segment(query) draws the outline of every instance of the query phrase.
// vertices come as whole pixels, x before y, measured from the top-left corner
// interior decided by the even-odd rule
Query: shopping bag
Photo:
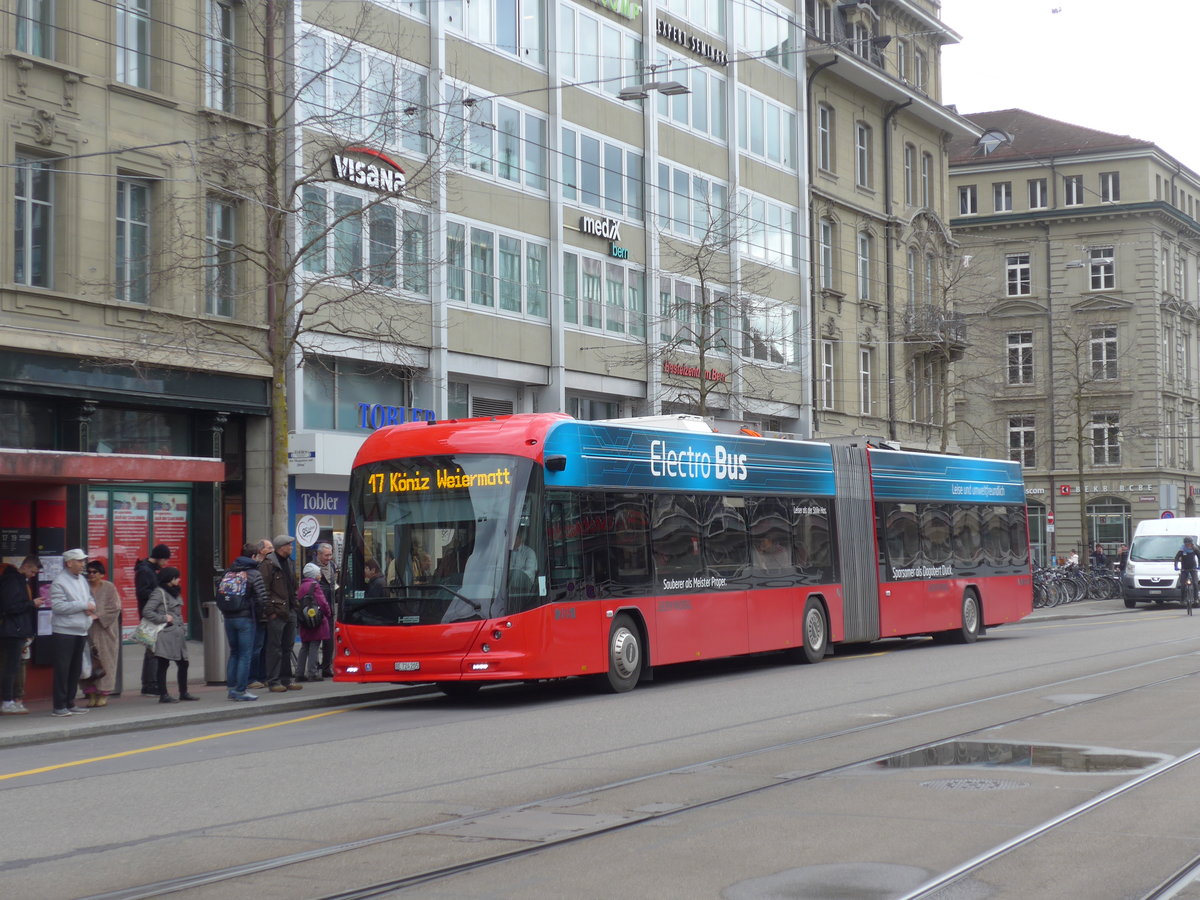
[[[165,624],[157,624],[150,622],[146,619],[142,619],[133,634],[133,640],[150,650],[153,651],[158,635],[165,626]]]

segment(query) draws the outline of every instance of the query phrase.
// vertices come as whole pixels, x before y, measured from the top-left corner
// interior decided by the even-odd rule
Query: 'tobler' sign
[[[339,181],[357,186],[362,186],[388,193],[400,193],[406,184],[406,177],[403,170],[397,163],[381,152],[367,147],[353,146],[346,148],[345,153],[362,154],[375,158],[381,164],[376,164],[351,158],[341,154],[333,154],[332,159],[333,177]]]

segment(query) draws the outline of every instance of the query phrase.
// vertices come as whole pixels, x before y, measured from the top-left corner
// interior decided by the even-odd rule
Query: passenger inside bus
[[[779,574],[790,571],[792,566],[789,549],[783,543],[780,535],[773,532],[760,536],[756,541],[752,550],[752,563],[756,574]]]
[[[389,597],[387,585],[378,562],[373,558],[369,558],[364,563],[364,579],[368,585],[364,595],[366,599],[385,598]]]

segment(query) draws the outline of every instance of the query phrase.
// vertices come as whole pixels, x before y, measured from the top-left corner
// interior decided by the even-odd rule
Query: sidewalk
[[[244,719],[283,712],[289,714],[325,707],[395,698],[433,692],[432,685],[367,685],[326,681],[303,684],[302,690],[279,693],[256,691],[260,699],[253,702],[229,702],[225,684],[205,684],[203,644],[193,641],[188,644],[190,692],[202,698],[195,703],[160,704],[157,698],[140,695],[140,677],[143,649],[133,644],[123,646],[123,695],[110,698],[108,705],[83,715],[60,718],[50,716],[50,701],[28,703],[29,715],[0,717],[0,748],[197,723]],[[1127,614],[1135,615],[1158,607],[1141,603],[1137,610],[1127,610],[1121,598],[1101,601],[1084,601],[1047,609],[1036,609],[1024,622]],[[174,694],[174,665],[168,675]],[[1175,604],[1167,604],[1164,608],[1181,612]]]
[[[0,716],[0,748],[197,723],[243,719],[277,713],[296,713],[324,707],[388,699],[433,691],[433,687],[384,684],[370,685],[325,681],[302,684],[302,690],[273,694],[265,689],[253,692],[261,699],[251,702],[228,701],[226,685],[205,683],[204,649],[200,641],[188,642],[189,663],[189,692],[201,698],[198,702],[160,704],[157,698],[140,694],[140,675],[144,650],[139,644],[123,645],[123,691],[121,696],[112,696],[105,707],[91,709],[87,714],[61,718],[51,716],[51,701],[26,702],[30,714]],[[168,676],[172,694],[176,693],[175,668],[172,664]],[[77,700],[77,706],[86,707],[82,693]]]

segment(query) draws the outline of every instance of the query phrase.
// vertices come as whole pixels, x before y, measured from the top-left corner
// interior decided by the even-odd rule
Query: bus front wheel
[[[608,652],[609,663],[607,677],[608,688],[615,693],[631,691],[636,685],[643,669],[643,657],[640,633],[632,618],[624,614],[615,617],[610,633]]]

